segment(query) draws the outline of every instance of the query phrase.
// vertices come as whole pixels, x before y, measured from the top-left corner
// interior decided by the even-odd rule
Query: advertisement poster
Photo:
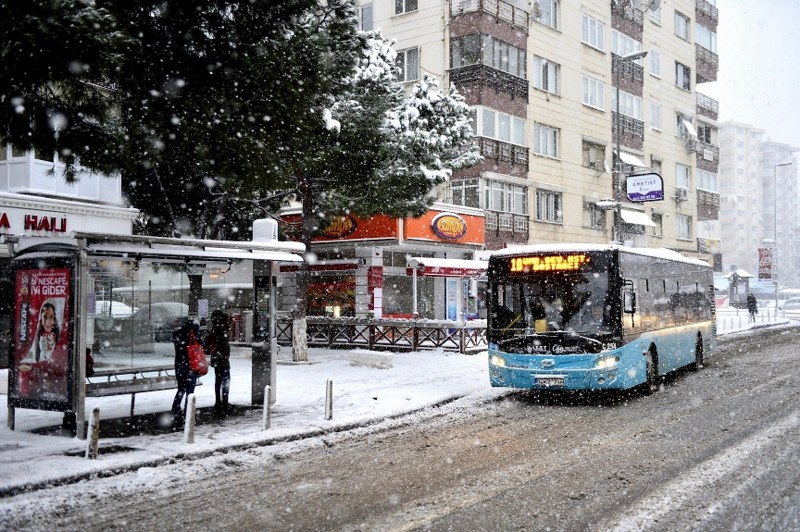
[[[17,269],[15,277],[16,295],[15,309],[13,363],[14,370],[13,397],[18,405],[45,408],[69,402],[70,298],[70,268],[34,268],[29,269]]]

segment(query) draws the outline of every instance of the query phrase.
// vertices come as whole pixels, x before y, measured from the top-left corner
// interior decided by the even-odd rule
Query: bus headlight
[[[490,358],[490,364],[494,366],[501,367],[505,367],[506,365],[505,359],[497,355],[492,355]]]
[[[609,356],[601,358],[597,361],[595,365],[595,369],[606,369],[616,367],[619,361],[620,361],[619,357],[613,356]]]

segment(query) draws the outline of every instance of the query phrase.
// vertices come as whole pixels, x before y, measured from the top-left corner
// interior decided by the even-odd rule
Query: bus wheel
[[[704,350],[702,338],[701,336],[698,336],[696,343],[695,352],[695,360],[693,368],[696,371],[700,370],[704,364]]]
[[[651,395],[657,391],[659,386],[659,382],[657,366],[657,356],[652,347],[645,356],[646,364],[646,380],[643,387],[645,395]]]

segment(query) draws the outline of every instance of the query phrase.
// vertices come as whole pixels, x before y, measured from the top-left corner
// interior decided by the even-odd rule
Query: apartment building
[[[665,247],[719,261],[717,170],[719,162],[717,123],[718,103],[696,91],[699,84],[716,80],[718,61],[716,46],[717,9],[714,1],[701,0],[584,2],[563,0],[376,0],[359,2],[364,28],[380,28],[385,35],[395,39],[404,80],[412,83],[428,72],[457,87],[474,111],[477,140],[485,159],[480,166],[458,173],[442,193],[442,200],[451,204],[480,209],[485,215],[485,248],[496,249],[512,244],[569,241],[596,242],[619,241],[638,246]],[[646,181],[653,189],[645,201],[629,201],[629,186]],[[644,174],[658,174],[663,182],[635,178]]]
[[[765,273],[770,277],[762,281],[772,282],[772,273],[776,272],[781,286],[800,288],[800,189],[798,181],[796,154],[800,149],[767,139],[765,131],[748,124],[729,121],[719,125],[719,142],[721,157],[718,179],[721,204],[719,216],[723,270],[728,271],[735,267],[742,269],[757,277],[759,270],[759,249],[770,251],[771,262]]]

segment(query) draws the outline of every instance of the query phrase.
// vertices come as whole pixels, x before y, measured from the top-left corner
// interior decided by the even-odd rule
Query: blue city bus
[[[543,390],[619,390],[640,387],[646,393],[655,392],[665,374],[684,367],[701,368],[704,358],[712,354],[716,346],[716,324],[712,267],[700,260],[688,258],[671,250],[624,247],[616,245],[555,244],[520,246],[494,252],[488,260],[488,346],[490,382],[492,386]]]

